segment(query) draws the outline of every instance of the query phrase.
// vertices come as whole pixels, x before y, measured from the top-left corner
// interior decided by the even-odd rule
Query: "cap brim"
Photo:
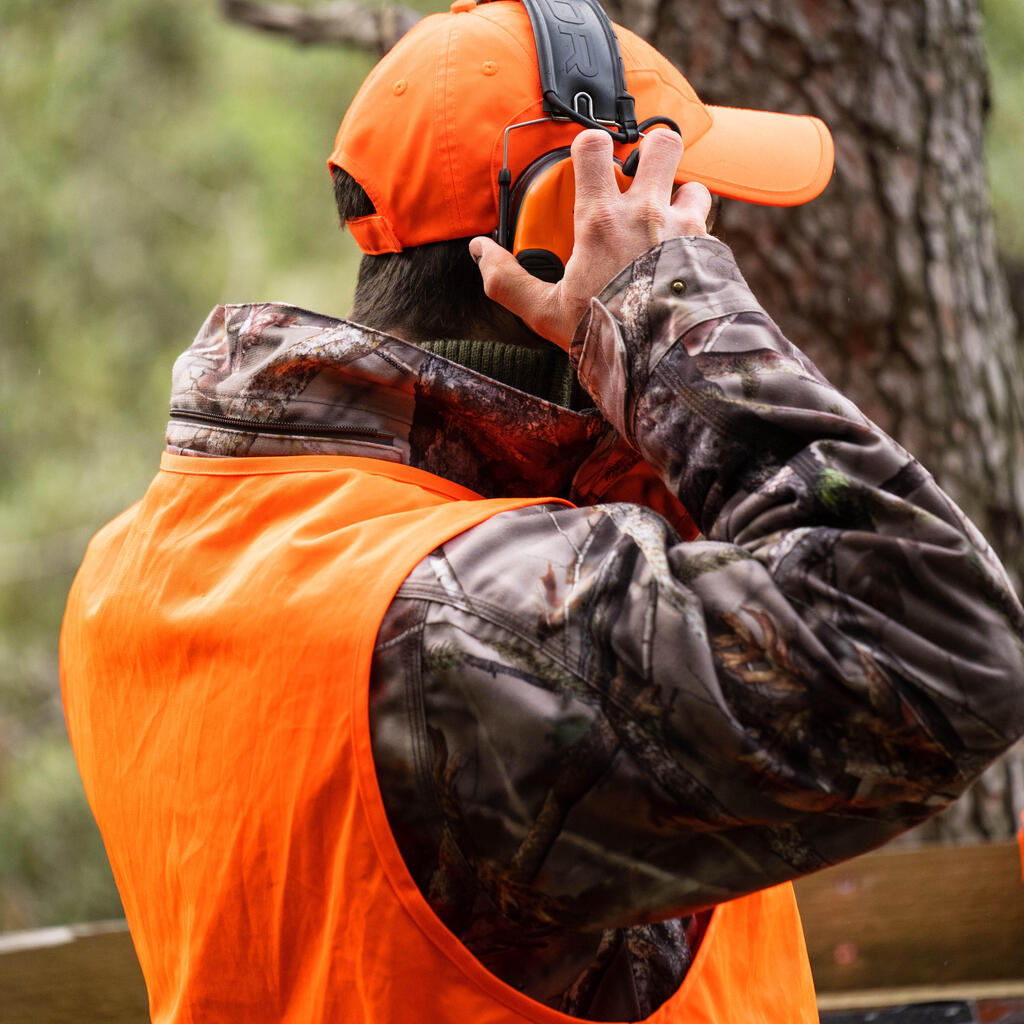
[[[790,206],[808,202],[819,195],[831,179],[834,165],[834,144],[828,128],[817,118],[735,108],[706,106],[713,119],[711,127],[687,148],[680,163],[677,180],[696,180],[707,186],[710,191],[723,196],[765,205]]]

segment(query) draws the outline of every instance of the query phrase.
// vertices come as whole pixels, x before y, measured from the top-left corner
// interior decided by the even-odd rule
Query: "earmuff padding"
[[[516,259],[532,276],[549,283],[557,283],[564,275],[564,264],[556,254],[546,249],[525,249],[516,253]]]

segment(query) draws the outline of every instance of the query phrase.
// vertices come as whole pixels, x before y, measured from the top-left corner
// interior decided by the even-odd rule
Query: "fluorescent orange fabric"
[[[347,225],[353,237],[363,252],[369,255],[378,255],[401,250],[401,245],[395,237],[388,221],[379,215],[374,214],[347,221]]]
[[[341,122],[327,166],[343,168],[365,189],[379,216],[389,227],[392,248],[384,251],[381,232],[370,237],[359,227],[352,235],[365,252],[377,253],[492,232],[498,222],[498,177],[507,127],[543,117],[540,76],[533,34],[526,9],[518,2],[463,3],[446,12],[429,15],[412,27],[376,65],[358,91]],[[700,181],[717,194],[763,204],[789,206],[808,202],[821,193],[833,176],[834,143],[827,127],[818,118],[705,105],[681,72],[643,39],[615,25],[628,91],[635,97],[637,121],[666,114],[679,124],[685,146],[675,182]],[[510,131],[508,159],[513,181],[542,154],[568,145],[581,128],[568,122],[549,121]],[[616,143],[615,155],[623,161],[634,146]]]
[[[168,456],[144,498],[103,530],[91,544],[71,593],[62,634],[62,683],[68,726],[89,800],[105,839],[149,992],[154,1022],[345,1024],[555,1024],[573,1019],[539,1005],[491,976],[435,918],[406,871],[388,827],[373,768],[367,710],[370,658],[380,620],[403,578],[435,545],[499,511],[527,504],[528,500],[487,501],[430,474],[374,460],[325,456],[220,460]],[[698,1024],[787,1024],[818,1019],[796,908],[788,885],[717,908],[695,963],[680,991],[650,1019]]]

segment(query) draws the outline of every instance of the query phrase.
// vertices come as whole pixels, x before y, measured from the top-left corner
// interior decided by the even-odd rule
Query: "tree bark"
[[[732,246],[755,293],[791,339],[809,354],[828,377],[928,467],[984,532],[1006,563],[1018,589],[1024,574],[1024,397],[1021,350],[995,243],[983,155],[983,136],[989,101],[977,3],[972,0],[924,0],[906,5],[877,0],[726,0],[697,4],[684,0],[608,0],[613,17],[651,41],[686,74],[704,102],[818,115],[830,126],[836,142],[836,177],[820,199],[790,211],[725,202],[718,233]],[[1024,803],[1024,761],[1019,751],[990,770],[970,794],[919,833],[924,837],[961,839],[1008,836]]]
[[[220,0],[220,8],[225,18],[250,27],[286,36],[302,44],[347,45],[383,54],[423,15],[406,7],[398,5],[372,6],[352,0],[335,0],[309,8],[283,3],[268,3],[257,0]]]
[[[1024,363],[1003,273],[997,257],[983,155],[983,135],[989,100],[977,0],[923,0],[907,5],[878,0],[725,0],[696,4],[686,0],[605,0],[611,16],[651,41],[687,75],[704,102],[819,115],[832,129],[837,151],[837,174],[821,199],[791,211],[726,202],[717,232],[732,246],[756,295],[785,331],[839,388],[925,464],[981,528],[1005,561],[1018,589],[1024,576]],[[1024,756],[1019,750],[989,771],[971,793],[918,833],[921,837],[961,839],[1010,836],[1024,804]],[[349,29],[356,4],[337,2],[283,16],[288,6],[220,0],[228,16],[251,23],[256,9],[277,8],[277,28],[303,40],[358,42]],[[386,49],[380,33],[363,46]]]

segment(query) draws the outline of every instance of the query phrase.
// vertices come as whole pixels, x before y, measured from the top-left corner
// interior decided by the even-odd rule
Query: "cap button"
[[[476,0],[454,0],[450,5],[450,11],[453,13],[463,13],[473,10],[476,6]]]

